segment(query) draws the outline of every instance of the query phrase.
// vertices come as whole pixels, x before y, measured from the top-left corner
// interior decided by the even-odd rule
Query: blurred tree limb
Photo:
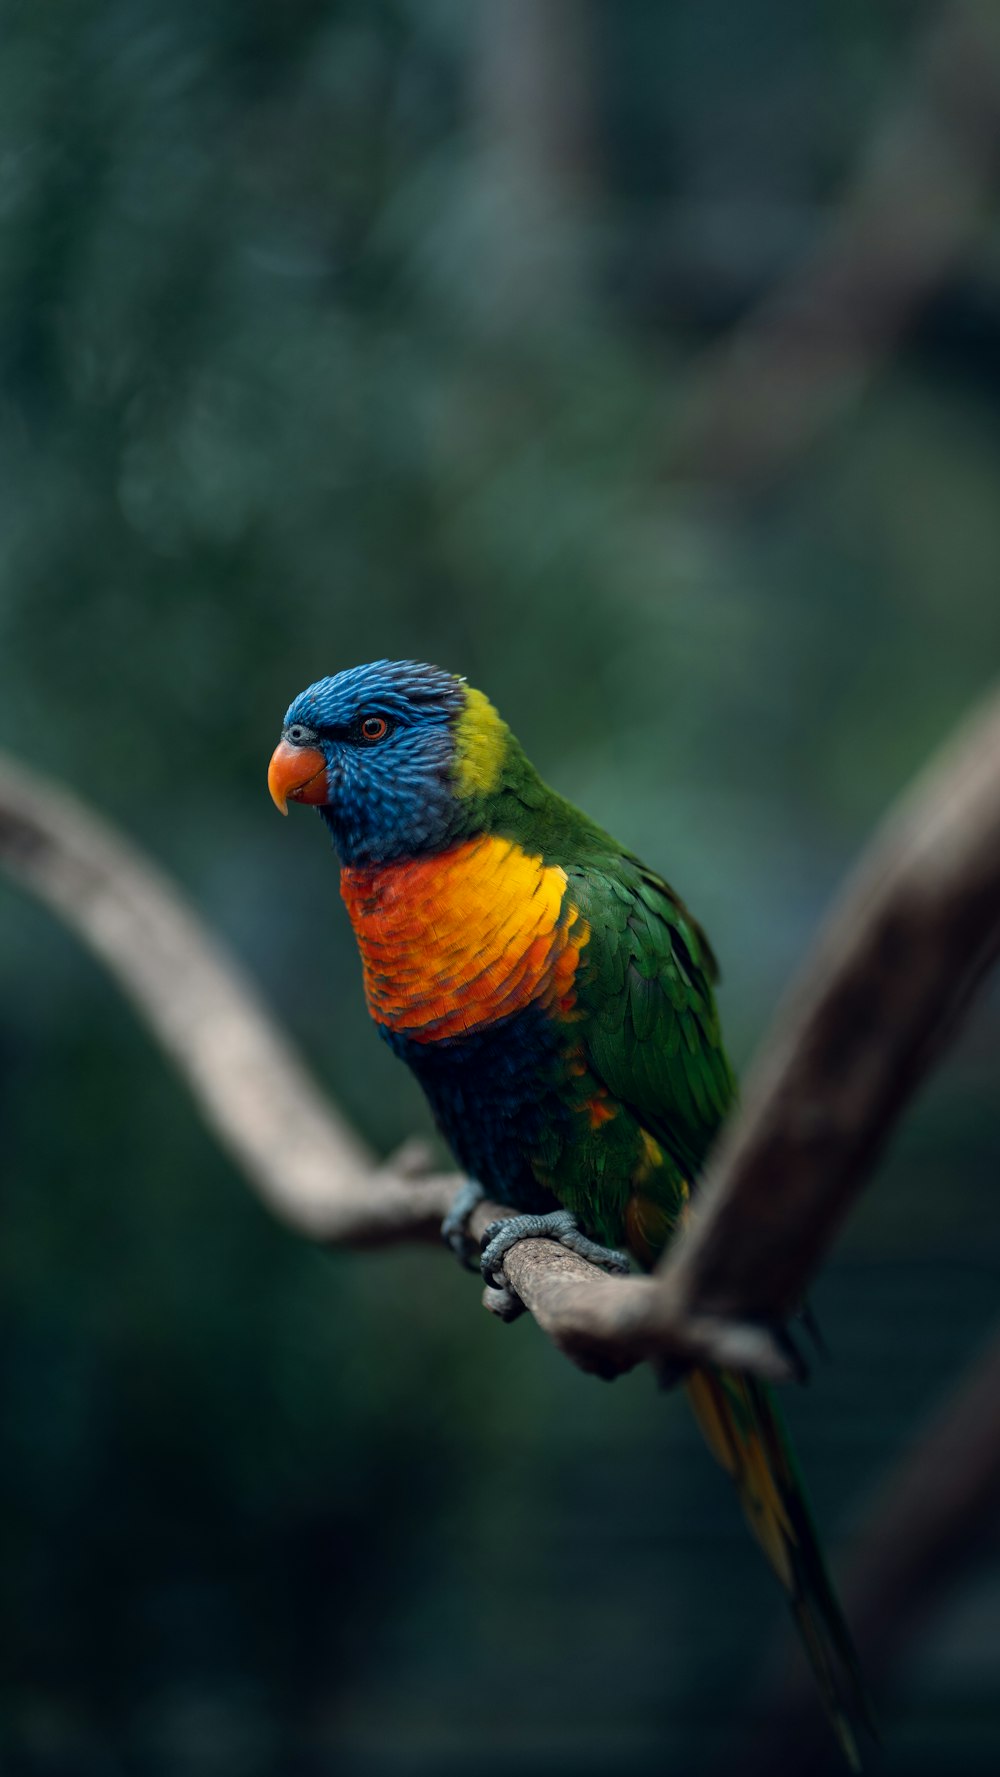
[[[840,1585],[841,1594],[866,1678],[875,1695],[885,1692],[907,1653],[946,1594],[962,1579],[1000,1521],[1000,1332],[882,1481]],[[814,1777],[840,1768],[816,1719],[814,1699],[798,1668],[789,1667],[788,1676],[770,1699],[764,1731],[749,1760],[740,1754],[750,1777],[766,1777],[770,1772],[806,1770]]]
[[[478,0],[469,17],[467,96],[478,150],[476,204],[480,229],[477,286],[481,310],[491,325],[520,326],[527,322],[562,326],[588,286],[589,222],[599,194],[598,131],[595,120],[596,23],[589,0],[512,0],[504,7]]]
[[[924,303],[933,297],[972,246],[983,225],[1000,168],[1000,10],[982,0],[950,0],[919,42],[908,77],[877,128],[866,156],[828,229],[805,260],[703,362],[669,448],[671,474],[753,491],[794,466],[800,454],[854,402]]]
[[[890,816],[843,895],[747,1080],[744,1101],[710,1159],[690,1229],[649,1278],[612,1279],[549,1241],[522,1241],[504,1259],[509,1289],[564,1352],[585,1369],[611,1376],[647,1358],[664,1367],[714,1361],[784,1378],[790,1361],[773,1331],[798,1304],[910,1095],[948,1039],[1000,949],[1000,698],[995,698],[962,732]],[[0,865],[64,919],[116,976],[192,1091],[209,1126],[271,1209],[298,1232],[327,1243],[360,1246],[435,1236],[459,1182],[452,1176],[416,1176],[405,1160],[381,1167],[317,1087],[239,969],[164,877],[117,834],[67,793],[10,761],[0,764]],[[504,1210],[488,1203],[475,1211],[473,1234]],[[509,1312],[505,1291],[487,1291],[487,1305]]]

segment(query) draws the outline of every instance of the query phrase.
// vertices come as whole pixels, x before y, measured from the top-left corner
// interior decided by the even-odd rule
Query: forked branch
[[[611,1279],[549,1241],[521,1242],[504,1259],[509,1288],[562,1350],[583,1368],[611,1376],[647,1358],[662,1368],[712,1360],[778,1378],[789,1374],[788,1360],[772,1332],[800,1300],[918,1082],[949,1039],[1000,949],[1000,698],[975,717],[891,815],[841,897],[749,1077],[743,1107],[723,1133],[698,1196],[698,1212],[652,1278]],[[63,919],[112,971],[189,1086],[209,1126],[271,1209],[300,1233],[334,1245],[364,1246],[435,1237],[459,1181],[453,1176],[414,1176],[403,1162],[382,1167],[326,1099],[244,975],[172,885],[124,839],[64,791],[9,760],[0,764],[0,864]],[[487,1203],[475,1213],[474,1234],[503,1210]],[[488,1305],[502,1308],[502,1292],[485,1292]]]

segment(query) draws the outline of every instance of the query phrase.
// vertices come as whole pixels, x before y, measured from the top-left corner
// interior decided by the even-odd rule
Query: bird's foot
[[[492,1222],[483,1233],[480,1265],[484,1280],[491,1288],[507,1288],[501,1267],[504,1256],[514,1245],[525,1239],[542,1238],[555,1241],[602,1269],[614,1275],[626,1275],[630,1268],[627,1255],[594,1242],[581,1231],[573,1214],[565,1209],[535,1216],[528,1214]]]
[[[469,1179],[459,1188],[448,1213],[441,1224],[441,1237],[467,1269],[478,1269],[478,1247],[469,1232],[468,1223],[473,1211],[487,1194],[477,1181]]]

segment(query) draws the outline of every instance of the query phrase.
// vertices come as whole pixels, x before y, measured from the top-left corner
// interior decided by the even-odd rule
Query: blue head
[[[297,696],[289,706],[268,776],[272,796],[283,812],[288,799],[318,805],[344,863],[352,865],[385,862],[442,849],[470,828],[471,804],[500,774],[508,732],[487,700],[458,678],[433,666],[409,662],[379,661],[322,679]]]

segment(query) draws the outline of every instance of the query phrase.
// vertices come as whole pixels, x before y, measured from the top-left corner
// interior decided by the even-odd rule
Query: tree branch
[[[670,1252],[662,1267],[665,1298],[686,1309],[731,1320],[784,1317],[801,1299],[839,1225],[869,1176],[906,1103],[947,1043],[1000,950],[1000,698],[996,698],[969,722],[891,814],[840,898],[804,971],[777,1015],[772,1035],[748,1077],[741,1112],[725,1129],[710,1161],[691,1235]]]
[[[955,1588],[1000,1522],[1000,1337],[998,1333],[883,1481],[840,1588],[867,1683],[876,1699],[889,1690],[893,1676],[943,1596]],[[748,1777],[767,1777],[776,1770],[807,1770],[815,1777],[843,1768],[821,1719],[816,1716],[814,1686],[796,1662],[772,1702],[749,1761]]]
[[[908,1099],[952,1032],[1000,948],[1000,698],[974,719],[890,818],[839,904],[750,1077],[743,1108],[724,1132],[698,1196],[698,1211],[653,1278],[611,1279],[549,1241],[521,1242],[503,1261],[509,1286],[559,1348],[585,1369],[611,1376],[645,1359],[677,1365],[712,1361],[779,1378],[790,1374],[788,1359],[770,1330],[799,1302]],[[113,831],[65,793],[10,762],[0,765],[0,865],[53,909],[111,969],[190,1087],[210,1127],[273,1211],[302,1234],[334,1244],[363,1246],[434,1236],[456,1188],[455,1177],[413,1178],[402,1164],[382,1168],[322,1095],[236,965],[208,935],[174,888]],[[475,1236],[502,1210],[487,1203],[472,1218]],[[488,1305],[504,1311],[505,1292],[485,1292]]]
[[[881,122],[840,209],[805,261],[705,358],[670,448],[672,474],[754,491],[783,473],[858,398],[919,311],[953,273],[980,233],[1000,164],[1000,30],[995,9],[973,0],[951,0],[920,43],[903,88]]]
[[[912,1640],[920,1634],[941,1593],[955,1584],[1000,1519],[1000,1334],[993,1339],[935,1413],[910,1450],[883,1483],[846,1578],[845,1595],[872,1687],[884,1688]]]
[[[415,1181],[379,1168],[375,1157],[324,1096],[265,1008],[239,965],[207,931],[177,889],[130,844],[71,795],[9,759],[0,759],[0,866],[50,908],[107,965],[188,1086],[206,1122],[271,1210],[298,1232],[320,1241],[361,1246],[436,1235],[457,1181],[453,1178]]]

